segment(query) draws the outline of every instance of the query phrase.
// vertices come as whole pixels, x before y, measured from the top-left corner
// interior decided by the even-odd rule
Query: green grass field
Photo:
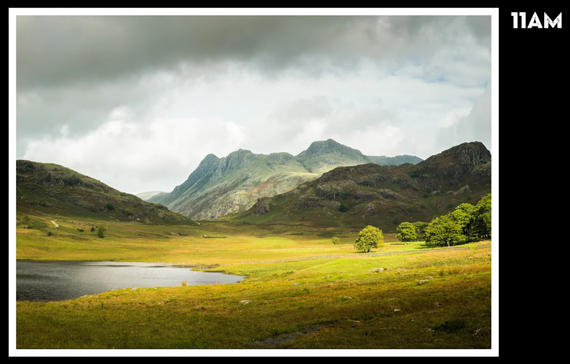
[[[339,235],[341,244],[333,244],[330,237],[323,237],[323,231],[302,227],[271,226],[266,228],[217,222],[202,223],[198,226],[136,224],[61,217],[33,216],[24,224],[20,215],[16,233],[16,254],[18,259],[73,260],[107,260],[174,263],[205,267],[200,269],[220,271],[247,276],[241,283],[208,285],[146,288],[131,287],[61,302],[16,302],[16,349],[367,349],[389,354],[391,349],[462,349],[483,352],[492,349],[492,250],[490,241],[474,243],[449,249],[428,247],[422,242],[404,244],[397,242],[393,235],[385,234],[386,244],[367,254],[357,252],[352,244],[356,236],[353,232],[333,230],[329,235]],[[107,230],[101,239],[91,228],[102,224]]]

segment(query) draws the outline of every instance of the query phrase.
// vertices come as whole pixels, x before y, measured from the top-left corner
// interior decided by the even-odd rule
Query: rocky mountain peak
[[[220,160],[216,155],[212,154],[208,154],[200,163],[197,169],[200,169],[209,168],[214,165]]]
[[[224,169],[227,170],[233,170],[245,166],[258,159],[260,155],[257,155],[248,150],[240,149],[231,153],[225,158],[225,162]]]
[[[491,154],[482,142],[466,142],[446,150],[425,160],[427,163],[441,159],[451,159],[460,164],[469,165],[476,165],[485,164],[491,161]]]
[[[317,141],[312,143],[306,151],[305,151],[307,155],[313,156],[317,156],[332,153],[355,153],[353,152],[361,153],[354,149],[345,146],[337,142],[332,139],[328,139],[324,141]]]
[[[469,143],[464,143],[443,152],[443,156],[452,156],[456,158],[460,163],[465,164],[473,165],[484,164],[491,160],[491,155],[488,149],[480,142],[473,142]]]

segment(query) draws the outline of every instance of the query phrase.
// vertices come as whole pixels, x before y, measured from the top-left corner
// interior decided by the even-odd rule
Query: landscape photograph
[[[9,308],[9,347],[11,356],[496,356],[498,350],[497,9],[342,9],[248,8],[10,9]]]

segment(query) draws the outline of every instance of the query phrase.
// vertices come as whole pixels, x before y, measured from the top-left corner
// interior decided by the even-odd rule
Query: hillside
[[[360,227],[370,224],[381,227],[384,231],[393,232],[401,222],[431,221],[435,217],[447,213],[463,202],[474,204],[482,197],[491,192],[491,154],[481,142],[461,144],[429,158],[415,165],[384,166],[369,164],[337,168],[312,181],[301,184],[291,191],[271,198],[260,199],[246,212],[228,217],[230,221],[253,224],[272,224],[307,225],[327,227]]]
[[[317,178],[324,173],[340,166],[351,166],[370,163],[374,160],[384,164],[397,163],[402,158],[390,157],[367,157],[357,150],[331,140],[313,142],[308,149],[295,156],[288,153],[255,154],[248,150],[240,150],[230,153],[227,157],[219,158],[213,154],[207,155],[200,164],[181,185],[174,188],[172,192],[151,197],[148,201],[165,205],[171,210],[197,220],[208,220],[248,210],[261,198],[270,197],[290,191],[300,184]],[[405,160],[420,161],[418,157],[404,156]]]
[[[17,160],[16,165],[16,207],[18,215],[29,213],[40,213],[52,215],[80,216],[101,219],[110,219],[120,221],[130,221],[148,224],[196,224],[186,217],[170,211],[163,205],[148,203],[133,195],[121,192],[110,187],[97,180],[56,164],[41,163],[24,160]]]

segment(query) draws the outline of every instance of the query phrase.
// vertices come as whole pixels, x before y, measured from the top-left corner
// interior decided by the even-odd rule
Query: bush
[[[341,212],[345,212],[348,211],[348,207],[345,205],[341,204],[339,207],[339,211]]]
[[[102,226],[99,226],[97,230],[97,236],[100,238],[104,238],[105,236],[106,229]]]

